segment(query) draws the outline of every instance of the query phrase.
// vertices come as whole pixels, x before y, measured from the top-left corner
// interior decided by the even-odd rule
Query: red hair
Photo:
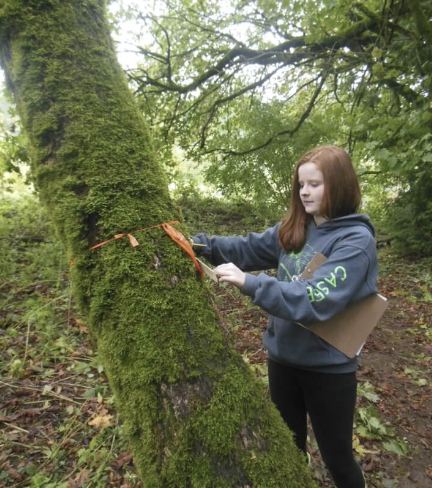
[[[294,173],[290,208],[279,229],[279,238],[282,246],[286,252],[299,252],[305,244],[307,226],[313,217],[306,212],[300,198],[300,191],[298,170],[301,165],[310,162],[315,163],[323,174],[324,184],[324,192],[319,213],[327,219],[332,219],[357,212],[361,199],[361,193],[356,174],[348,153],[343,149],[336,146],[319,146],[305,153],[297,163]]]

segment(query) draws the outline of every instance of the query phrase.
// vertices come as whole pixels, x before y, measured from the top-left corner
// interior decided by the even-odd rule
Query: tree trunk
[[[71,269],[75,298],[88,323],[90,332],[105,367],[118,409],[125,424],[136,465],[145,487],[277,487],[306,488],[314,485],[302,454],[298,452],[286,427],[247,366],[231,347],[210,304],[209,291],[185,253],[158,227],[134,235],[141,244],[133,249],[126,238],[116,240],[89,252],[90,247],[115,235],[173,220],[177,217],[167,191],[167,179],[153,151],[148,129],[132,97],[114,51],[106,19],[104,0],[0,0],[0,58],[9,86],[15,97],[30,152],[33,180],[54,221],[58,235],[72,261]]]

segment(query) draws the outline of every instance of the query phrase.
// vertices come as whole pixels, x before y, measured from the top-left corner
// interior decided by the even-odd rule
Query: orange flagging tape
[[[203,278],[205,276],[203,271],[200,265],[196,259],[195,254],[190,243],[184,236],[184,235],[174,228],[168,223],[160,224],[169,237],[187,253],[194,263],[196,268]]]
[[[203,278],[205,276],[201,267],[196,259],[195,254],[189,241],[184,236],[184,235],[172,227],[173,226],[181,223],[178,221],[172,221],[136,230],[130,233],[117,234],[112,238],[97,244],[91,247],[90,250],[96,249],[108,243],[122,238],[127,236],[132,247],[140,246],[137,240],[133,235],[139,232],[143,232],[158,227],[162,227],[166,234],[181,248],[186,252]]]
[[[157,224],[152,226],[136,230],[130,233],[124,233],[115,235],[114,237],[108,240],[102,242],[91,247],[90,250],[93,250],[115,240],[120,239],[127,236],[130,242],[132,247],[137,247],[139,244],[135,237],[131,234],[137,234],[135,233],[146,231],[154,228],[161,227],[165,224]],[[166,224],[170,224],[177,225],[181,223],[176,220],[177,221],[171,221]]]

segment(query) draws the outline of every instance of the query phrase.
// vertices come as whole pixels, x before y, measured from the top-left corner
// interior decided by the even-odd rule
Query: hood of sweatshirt
[[[375,236],[375,229],[368,215],[364,214],[352,214],[337,218],[331,220],[327,220],[320,224],[316,226],[316,230],[322,232],[331,232],[338,228],[358,226],[362,226],[366,228],[371,232],[372,236]]]

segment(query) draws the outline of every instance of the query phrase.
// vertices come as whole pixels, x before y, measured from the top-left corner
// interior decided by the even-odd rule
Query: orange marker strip
[[[96,249],[108,243],[121,238],[127,236],[130,242],[132,247],[137,247],[139,244],[135,237],[131,234],[137,234],[135,233],[146,231],[155,228],[163,226],[165,224],[158,224],[148,227],[139,229],[134,231],[130,233],[124,233],[115,235],[114,237],[110,239],[97,244],[91,247],[90,250]],[[175,225],[180,223],[179,221],[171,221],[167,223]]]
[[[140,246],[137,240],[133,235],[139,232],[143,232],[154,228],[161,227],[172,240],[188,254],[201,276],[204,277],[205,275],[200,265],[196,259],[195,254],[189,241],[184,236],[184,235],[171,226],[179,224],[181,223],[178,221],[172,221],[160,224],[136,230],[130,233],[117,234],[112,238],[97,244],[91,247],[90,250],[93,250],[99,248],[108,243],[122,238],[127,236],[132,247]]]
[[[184,236],[184,235],[174,228],[168,223],[160,224],[169,237],[183,249],[187,253],[194,263],[196,268],[202,277],[206,276],[205,275],[200,265],[196,259],[195,254],[190,243]]]

